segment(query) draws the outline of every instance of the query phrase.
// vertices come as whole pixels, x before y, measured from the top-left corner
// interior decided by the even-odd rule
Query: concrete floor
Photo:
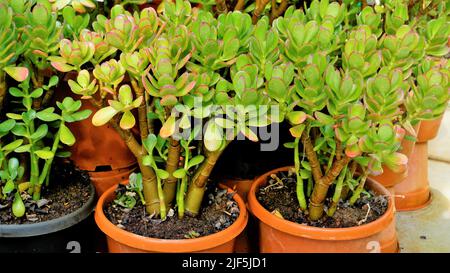
[[[450,252],[450,163],[429,160],[429,173],[434,175],[429,175],[430,184],[432,188],[432,203],[427,207],[416,211],[406,212],[397,212],[397,229],[401,252],[412,253]]]
[[[445,122],[442,127],[437,138],[429,143],[429,147],[434,147],[429,150],[429,180],[432,191],[432,203],[427,207],[416,211],[408,212],[397,212],[397,228],[401,252],[408,253],[423,253],[450,252],[450,154],[442,151],[446,149],[448,150],[450,146],[450,138],[448,136],[450,125],[450,113],[447,113]],[[432,160],[433,158],[441,161]],[[441,147],[440,151],[437,147]]]

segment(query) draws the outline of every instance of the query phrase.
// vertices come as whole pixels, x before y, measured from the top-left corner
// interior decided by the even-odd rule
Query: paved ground
[[[401,252],[450,252],[450,109],[446,114],[438,136],[437,138],[429,143],[429,181],[432,188],[432,201],[430,205],[423,209],[411,212],[397,212],[397,228]],[[431,159],[438,159],[438,161]]]

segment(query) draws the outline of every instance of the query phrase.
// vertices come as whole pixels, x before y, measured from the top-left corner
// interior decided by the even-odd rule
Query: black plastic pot
[[[43,222],[33,224],[11,225],[0,225],[0,253],[28,253],[32,252],[45,253],[54,253],[58,252],[75,253],[84,253],[95,252],[99,249],[96,246],[97,228],[93,219],[93,212],[95,205],[95,188],[90,184],[90,197],[87,203],[77,210],[69,214],[59,218]]]

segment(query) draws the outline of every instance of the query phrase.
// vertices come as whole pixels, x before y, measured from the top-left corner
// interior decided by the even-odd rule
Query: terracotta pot
[[[370,176],[368,177],[375,180],[379,183],[382,184],[385,188],[389,189],[400,183],[407,177],[408,173],[408,169],[406,167],[406,170],[398,173],[394,172],[387,167],[383,165],[383,172],[381,175],[375,176]]]
[[[408,175],[403,182],[394,186],[395,194],[395,205],[397,210],[400,211],[414,210],[422,208],[428,205],[431,200],[430,189],[428,179],[428,142],[422,142],[416,144],[412,155],[409,160],[408,165],[409,170]]]
[[[431,195],[428,178],[428,141],[434,139],[437,135],[443,118],[443,114],[441,117],[431,120],[422,121],[418,133],[418,139],[413,152],[409,160],[408,165],[409,170],[408,175],[403,182],[394,187],[395,195],[395,204],[398,211],[407,211],[420,209],[427,206],[431,201]]]
[[[92,124],[92,114],[90,118],[82,121],[68,124],[69,129],[70,128],[77,140],[75,144],[70,148],[71,154],[72,152],[71,158],[77,166],[81,169],[89,171],[108,171],[126,168],[136,164],[136,159],[130,151],[124,142],[112,126],[108,124],[103,126],[97,127]],[[97,109],[88,101],[83,101],[83,105],[81,109],[91,109],[94,114]]]
[[[396,234],[393,199],[389,192],[380,184],[369,178],[366,185],[377,193],[390,196],[390,201],[386,212],[378,219],[370,223],[355,227],[345,228],[320,228],[303,225],[282,219],[272,214],[263,207],[258,201],[256,197],[256,193],[259,187],[267,183],[267,177],[272,174],[281,171],[287,171],[290,167],[283,167],[269,172],[256,179],[251,188],[248,198],[249,209],[260,221],[260,250],[262,253],[291,252],[299,253],[310,252],[320,253],[325,252],[331,253],[344,252],[398,252],[398,243]]]
[[[131,166],[131,167],[119,169],[103,172],[89,172],[90,178],[91,178],[91,182],[95,187],[98,198],[108,189],[128,179],[131,173],[136,170],[136,166]]]
[[[432,120],[427,120],[421,121],[421,124],[418,135],[418,141],[416,142],[425,142],[433,139],[437,136],[443,118],[442,114],[439,118]]]
[[[247,226],[244,230],[236,239],[234,251],[236,253],[256,253],[257,251],[258,239],[256,231],[258,227],[256,221],[252,215],[249,215],[249,220]],[[247,201],[247,196],[252,184],[255,179],[241,179],[225,179],[223,184],[237,192],[246,203]],[[254,232],[248,232],[252,230]]]
[[[240,210],[240,214],[234,223],[226,229],[211,235],[193,239],[176,239],[172,240],[151,238],[137,235],[119,228],[110,222],[103,213],[103,208],[114,199],[116,186],[113,186],[104,193],[98,201],[95,213],[95,220],[100,230],[107,235],[108,250],[112,253],[125,253],[134,252],[138,253],[159,252],[190,252],[217,253],[232,253],[234,248],[235,239],[244,229],[247,225],[248,217],[247,211],[244,202],[240,196],[236,194],[233,199],[237,202]],[[233,190],[222,185],[221,188],[227,188],[229,193]]]
[[[402,140],[401,144],[401,148],[399,152],[404,154],[405,155],[409,158],[411,155],[414,149],[416,142],[408,139],[406,137]],[[413,127],[416,133],[418,133],[420,129],[421,123],[421,121],[414,126]],[[407,137],[408,136],[413,136],[408,132],[406,132]]]

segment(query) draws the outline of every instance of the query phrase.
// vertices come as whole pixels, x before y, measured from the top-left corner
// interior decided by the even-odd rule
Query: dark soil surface
[[[296,195],[296,179],[294,175],[290,176],[288,172],[280,172],[276,176],[281,179],[283,183],[282,185],[274,179],[270,177],[268,183],[257,192],[257,198],[263,207],[272,213],[279,212],[283,218],[290,221],[315,227],[332,228],[341,228],[357,226],[369,223],[381,217],[385,212],[388,206],[388,197],[377,195],[373,192],[369,190],[370,196],[362,194],[360,199],[351,207],[348,201],[339,203],[336,211],[333,217],[328,217],[324,212],[324,217],[317,221],[311,221],[304,212],[300,210]],[[326,204],[330,202],[328,198]]]
[[[179,220],[176,210],[170,209],[167,219],[163,221],[146,213],[145,207],[141,202],[137,202],[135,207],[130,210],[114,203],[110,203],[104,210],[106,217],[114,224],[120,228],[136,234],[148,237],[164,239],[185,239],[201,237],[215,233],[225,229],[235,222],[240,212],[237,204],[233,199],[233,194],[229,194],[224,190],[217,190],[217,189],[207,195],[206,199],[198,216],[194,217],[186,216]],[[122,187],[118,191],[126,190]]]
[[[11,211],[11,206],[13,199],[13,194],[8,200],[0,200],[0,224],[28,224],[47,221],[64,216],[73,212],[82,207],[90,199],[90,179],[88,174],[77,169],[71,162],[63,160],[55,160],[52,170],[50,180],[50,184],[48,188],[43,188],[41,194],[41,200],[35,201],[26,192],[22,193],[22,198],[27,197],[24,201],[26,208],[26,214],[21,218],[14,217]]]

